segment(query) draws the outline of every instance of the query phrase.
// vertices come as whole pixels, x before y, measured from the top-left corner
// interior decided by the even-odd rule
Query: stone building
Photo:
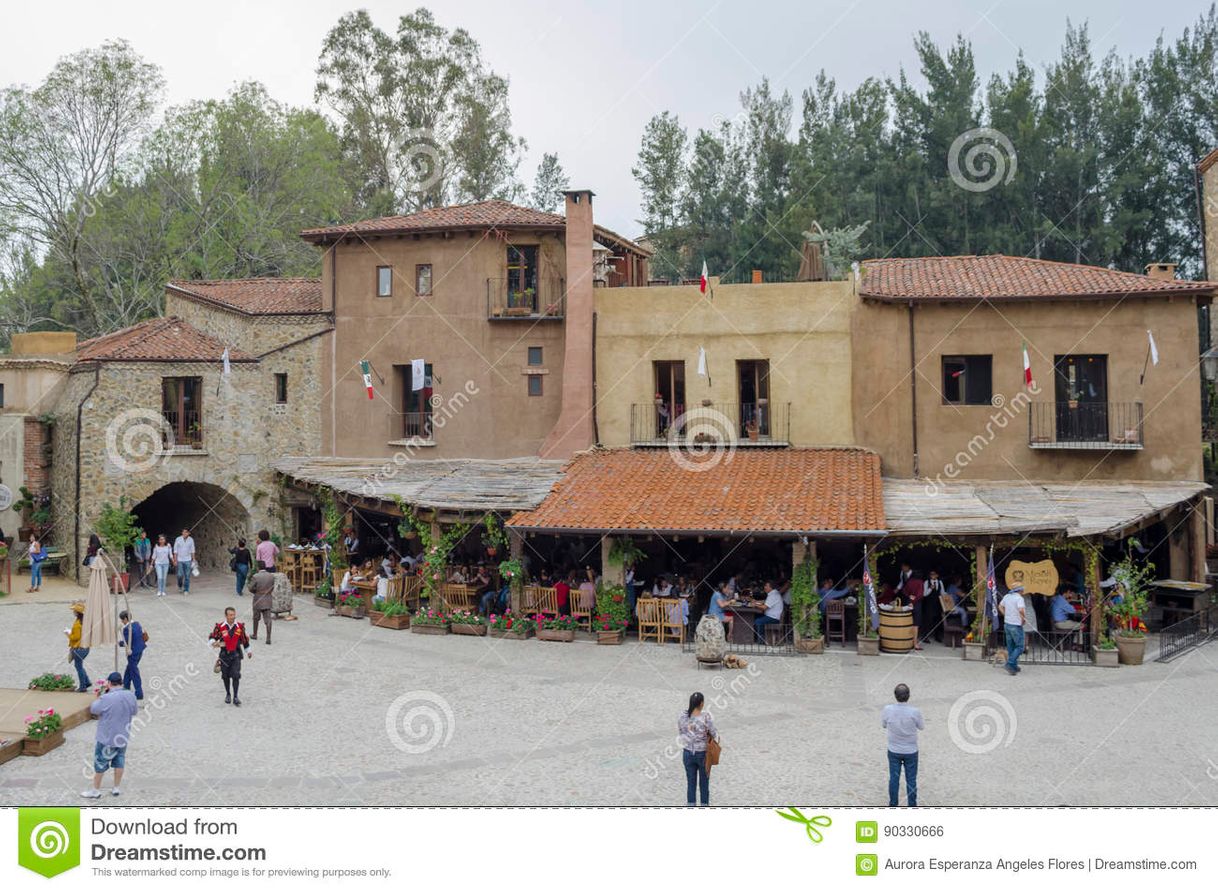
[[[280,496],[269,464],[279,455],[316,454],[320,447],[320,405],[324,395],[319,370],[331,318],[322,310],[317,280],[257,280],[171,283],[166,290],[166,315],[81,343],[73,353],[63,390],[54,403],[51,487],[56,543],[70,552],[75,566],[103,504],[125,502],[152,536],[163,532],[171,539],[183,526],[193,529],[202,569],[225,567],[232,539],[265,527],[279,533],[295,527],[288,506]]]

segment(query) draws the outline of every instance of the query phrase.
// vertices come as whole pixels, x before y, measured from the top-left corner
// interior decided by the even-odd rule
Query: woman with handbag
[[[228,549],[231,556],[230,569],[236,573],[236,596],[243,596],[244,590],[253,560],[244,538],[238,538],[236,547]]]
[[[704,696],[700,691],[690,695],[689,708],[678,717],[679,738],[683,751],[683,761],[687,782],[687,806],[695,806],[695,792],[700,790],[701,806],[709,805],[709,768],[718,761],[719,737],[710,714],[703,714]]]

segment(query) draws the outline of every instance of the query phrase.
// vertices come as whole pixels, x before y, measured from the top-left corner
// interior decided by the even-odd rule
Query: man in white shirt
[[[175,540],[173,550],[178,590],[182,593],[189,594],[192,568],[195,554],[195,544],[189,529],[184,528],[181,533]]]
[[[1024,624],[1026,616],[1026,606],[1023,596],[1024,586],[1015,586],[1002,598],[999,609],[1004,621],[1004,632],[1007,655],[1006,672],[1013,676],[1019,672],[1018,660],[1024,649]]]
[[[910,693],[908,686],[902,683],[897,685],[894,691],[895,703],[886,705],[883,710],[881,724],[887,732],[889,771],[889,802],[891,807],[898,807],[900,775],[903,766],[906,775],[907,801],[910,807],[917,807],[918,731],[925,729],[924,720],[920,709],[908,704]]]
[[[765,599],[763,604],[754,600],[754,604],[764,609],[764,613],[756,617],[753,622],[755,634],[758,643],[764,644],[764,626],[781,623],[784,606],[782,596],[770,581],[764,584]]]

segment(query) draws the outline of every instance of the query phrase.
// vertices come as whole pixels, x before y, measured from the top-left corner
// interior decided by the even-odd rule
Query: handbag
[[[197,578],[200,574],[197,563],[192,564],[191,573],[192,578]]]
[[[149,636],[146,630],[141,629],[141,634],[143,643],[147,644],[149,641]]]
[[[720,743],[708,734],[705,763],[705,768],[708,774],[712,766],[719,764],[722,749]]]

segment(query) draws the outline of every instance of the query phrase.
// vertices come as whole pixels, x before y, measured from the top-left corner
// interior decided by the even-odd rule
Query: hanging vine
[[[393,500],[402,512],[403,518],[397,529],[403,537],[409,532],[417,533],[422,547],[421,580],[424,595],[430,598],[439,594],[441,586],[445,584],[449,557],[457,545],[469,532],[472,527],[471,523],[456,523],[439,535],[434,537],[432,523],[421,519],[400,496],[394,495]]]

